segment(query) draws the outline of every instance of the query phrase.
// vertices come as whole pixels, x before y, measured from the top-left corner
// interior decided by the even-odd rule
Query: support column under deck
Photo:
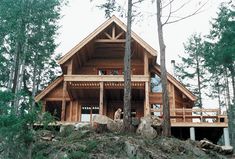
[[[230,144],[229,133],[228,128],[223,128],[223,133],[225,146],[230,146]]]
[[[194,141],[195,141],[195,128],[194,127],[190,127],[190,139]]]

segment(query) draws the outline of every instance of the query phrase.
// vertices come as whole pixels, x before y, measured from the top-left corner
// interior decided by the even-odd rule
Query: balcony
[[[228,127],[228,121],[227,116],[226,114],[222,114],[220,113],[220,109],[192,109],[181,108],[177,109],[171,109],[170,112],[171,123],[173,127],[187,127],[191,126],[200,127]],[[151,109],[151,112],[160,117],[161,119],[163,116],[163,110],[161,109]]]
[[[124,87],[124,76],[122,75],[64,75],[64,81],[67,81],[68,85],[68,88],[72,88],[77,89],[75,88],[90,89],[95,89],[100,87],[101,83],[103,83],[105,89],[123,89]],[[132,88],[137,89],[144,89],[145,87],[145,82],[148,82],[149,80],[149,76],[141,75],[132,75],[131,78],[131,84]]]
[[[124,82],[124,76],[122,75],[64,75],[64,81],[68,81],[75,82],[75,81],[82,82],[113,82]],[[131,77],[131,81],[134,82],[148,82],[149,80],[149,76],[147,75],[132,75]]]

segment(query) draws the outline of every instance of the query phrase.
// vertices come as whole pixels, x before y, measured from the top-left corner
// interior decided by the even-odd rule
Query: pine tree
[[[52,63],[55,67],[52,56],[56,46],[54,39],[58,28],[57,21],[60,17],[60,9],[62,2],[61,0],[40,1],[36,0],[11,0],[7,1],[1,1],[0,6],[0,22],[1,26],[0,33],[1,38],[0,45],[1,70],[5,70],[0,75],[0,81],[1,87],[11,90],[15,96],[13,104],[16,115],[18,112],[20,99],[24,97],[20,95],[23,92],[27,92],[29,96],[35,95],[35,89],[33,87],[37,88],[35,79],[40,76],[38,73],[46,72],[51,66]],[[47,83],[50,79],[50,76],[47,80]],[[38,85],[41,82],[37,82]]]
[[[47,78],[49,73],[54,74],[57,72],[48,72],[49,68],[53,71],[52,67],[55,67],[55,61],[52,56],[56,46],[54,40],[58,26],[57,21],[60,17],[60,7],[63,5],[62,0],[9,0],[0,0],[0,69],[2,70],[0,74],[0,138],[1,144],[0,158],[25,158],[32,159],[32,154],[34,137],[33,134],[33,125],[35,122],[40,123],[38,116],[40,113],[40,107],[34,107],[34,100],[33,100],[36,90],[40,89],[39,85],[48,82],[51,77]],[[43,75],[47,73],[47,77]]]
[[[201,108],[202,108],[202,97],[204,88],[208,85],[206,76],[207,72],[205,68],[204,57],[204,43],[202,39],[201,35],[199,35],[195,34],[191,36],[186,44],[184,44],[185,50],[185,54],[182,58],[181,56],[182,63],[177,65],[176,68],[177,77],[182,81],[182,83],[186,84],[186,87],[192,91],[196,96],[197,94],[198,99],[195,105]]]
[[[235,104],[234,106],[235,100],[235,45],[235,21],[234,19],[235,15],[235,11],[231,8],[230,4],[223,3],[220,8],[217,14],[217,18],[213,19],[212,24],[212,28],[208,37],[209,40],[206,43],[209,47],[208,51],[205,57],[205,62],[207,66],[212,74],[217,74],[218,70],[222,70],[224,72],[220,74],[224,79],[223,89],[227,90],[226,91],[226,96],[228,107],[229,126],[230,136],[232,146],[235,146],[234,133],[235,132],[234,125],[234,121]],[[233,93],[229,90],[231,80]],[[232,93],[233,99],[231,104],[230,97]]]

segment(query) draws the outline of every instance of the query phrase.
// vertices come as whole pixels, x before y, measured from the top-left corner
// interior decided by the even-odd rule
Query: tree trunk
[[[37,55],[34,56],[36,56],[34,60],[33,70],[34,68],[33,73],[33,79],[31,80],[33,80],[32,95],[32,102],[31,104],[32,110],[33,108],[35,105],[35,103],[34,98],[36,94],[36,83],[37,69],[37,65],[36,61],[38,60]]]
[[[166,47],[164,42],[163,33],[163,26],[161,20],[161,0],[157,0],[157,19],[158,31],[158,35],[160,50],[160,63],[161,75],[162,85],[162,89],[163,97],[162,95],[163,109],[163,135],[166,136],[171,136],[171,129],[170,114],[169,101],[167,85],[167,73],[165,63],[165,49]]]
[[[234,75],[235,77],[234,67],[229,67],[229,70],[231,74],[232,83],[233,91],[233,104],[230,104],[229,108],[228,109],[228,113],[227,111],[228,117],[229,133],[231,144],[234,148],[235,146],[235,123],[234,125],[235,121],[235,82]]]
[[[21,61],[18,77],[19,75],[18,79],[17,92],[16,90],[17,93],[21,91],[22,87],[24,73],[25,67],[25,56],[27,56],[23,53],[22,54],[24,55],[20,55],[24,57],[19,61],[23,60],[22,61],[22,63]],[[15,101],[15,106],[18,107],[19,107],[19,101],[20,103],[19,95],[17,95]],[[23,48],[22,50],[24,50]]]
[[[235,74],[234,67],[233,67],[229,68],[229,69],[231,73],[232,84],[233,90],[233,104],[235,104]]]
[[[41,69],[39,69],[37,81],[36,88],[36,92],[40,91],[39,90],[39,88],[41,81]]]
[[[199,58],[197,54],[196,57],[196,68],[197,78],[198,86],[199,100],[199,107],[202,108],[202,104],[201,89],[201,84],[200,73]]]
[[[125,48],[124,67],[124,116],[123,121],[124,127],[124,131],[130,131],[131,127],[131,28],[132,10],[132,0],[128,0],[128,8],[127,25],[126,40],[125,44]]]
[[[7,85],[8,90],[11,90],[12,89],[12,83],[13,83],[13,75],[14,75],[14,64],[11,64],[11,67],[10,68],[9,80]],[[14,56],[13,61],[15,61],[15,56]],[[14,63],[14,62],[13,62]]]
[[[17,95],[19,80],[20,63],[20,53],[22,49],[22,44],[18,42],[17,42],[16,46],[15,61],[15,67],[14,74],[13,83],[12,92],[15,96],[14,101],[12,104],[13,108],[13,111],[16,115],[18,112],[18,107],[17,102],[18,98],[17,96],[19,95]]]
[[[224,69],[224,75],[226,90],[225,88],[226,92],[226,97],[227,101],[226,105],[227,103],[227,108],[229,108],[231,104],[230,92],[229,87],[228,74],[227,70],[228,71],[226,67]]]
[[[221,98],[220,94],[221,94],[219,82],[218,83],[217,90],[218,98],[218,102],[220,111],[220,113],[222,109],[221,104]]]

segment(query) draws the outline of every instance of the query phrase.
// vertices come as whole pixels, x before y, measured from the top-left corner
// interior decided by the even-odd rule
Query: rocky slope
[[[217,153],[213,151],[203,151],[198,145],[199,143],[188,140],[184,141],[174,138],[165,138],[160,136],[153,139],[147,139],[135,134],[127,134],[119,133],[107,132],[100,134],[95,132],[92,128],[88,127],[81,128],[78,130],[74,130],[74,128],[70,126],[64,128],[62,132],[40,130],[36,131],[37,137],[35,141],[35,145],[33,150],[34,158],[39,159],[49,158],[54,159],[78,159],[82,158],[114,159],[118,158],[123,159],[129,158],[134,159],[142,158],[147,159],[195,159],[199,158],[202,159],[222,159],[227,157]]]

